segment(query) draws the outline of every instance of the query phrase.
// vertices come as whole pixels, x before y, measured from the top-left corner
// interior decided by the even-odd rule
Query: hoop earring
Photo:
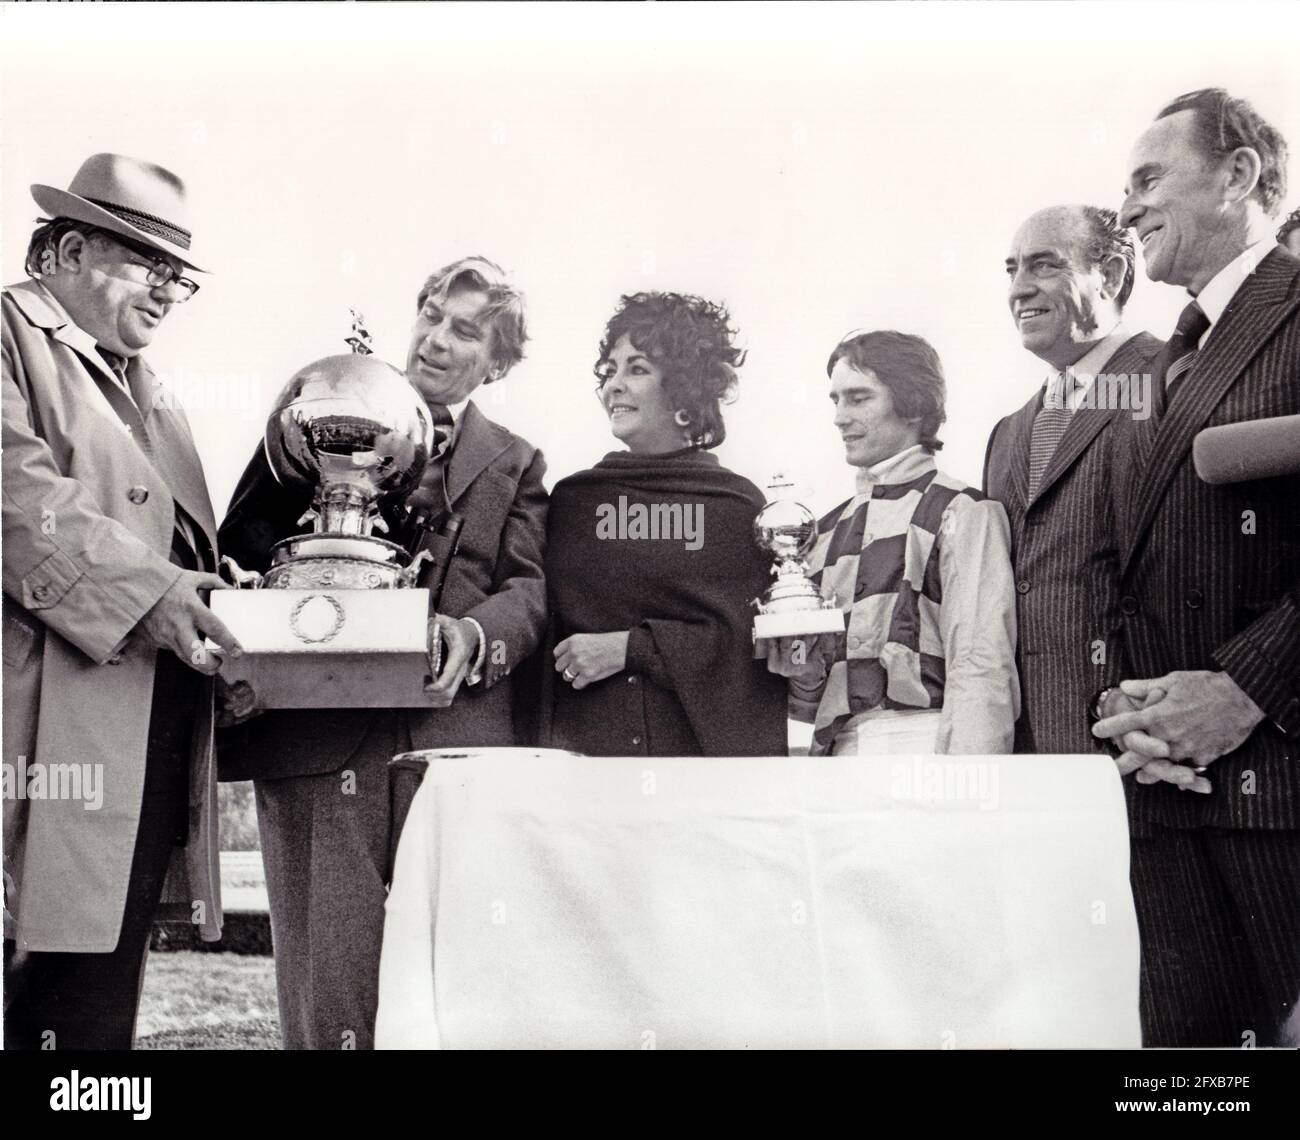
[[[692,417],[686,409],[679,409],[675,412],[674,419],[676,425],[683,428],[690,426]]]

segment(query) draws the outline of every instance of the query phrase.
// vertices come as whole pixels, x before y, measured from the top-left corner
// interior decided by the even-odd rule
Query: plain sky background
[[[195,205],[195,254],[214,270],[190,305],[173,310],[147,355],[187,405],[219,518],[280,386],[303,364],[345,348],[349,305],[363,310],[381,356],[402,365],[418,289],[428,272],[460,255],[479,252],[503,264],[527,294],[532,341],[522,366],[477,397],[483,410],[544,448],[552,481],[616,447],[593,393],[596,345],[621,293],[654,288],[695,292],[727,304],[749,355],[720,458],[761,485],[782,469],[819,514],[852,493],[826,396],[825,357],[849,329],[892,327],[925,335],[941,353],[950,386],[943,467],[978,484],[988,430],[1034,391],[1044,368],[1021,349],[1006,307],[1003,262],[1014,228],[1033,209],[1068,200],[1118,206],[1130,145],[1164,101],[1193,88],[1218,84],[1244,95],[1300,146],[1300,6],[1282,4],[928,4],[877,5],[0,5],[3,77],[0,259],[6,282],[23,280],[22,257],[36,212],[28,184],[66,185],[87,154],[111,150],[153,159],[185,177]],[[1128,324],[1167,336],[1185,298],[1139,277]]]

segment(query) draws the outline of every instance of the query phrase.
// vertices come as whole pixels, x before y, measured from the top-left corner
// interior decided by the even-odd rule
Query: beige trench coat
[[[131,637],[133,628],[181,573],[169,560],[176,501],[200,527],[201,564],[212,566],[216,529],[202,468],[183,414],[138,356],[127,371],[134,402],[97,358],[91,338],[72,323],[50,293],[34,281],[3,292],[3,585],[4,591],[3,760],[7,770],[4,809],[4,865],[17,890],[6,898],[20,951],[111,952],[118,940],[141,805],[156,650]],[[215,772],[212,749],[212,687],[209,682],[196,720],[191,757],[189,844],[172,862],[163,903],[179,905],[208,941],[221,936]],[[35,764],[101,764],[102,805],[87,811],[86,799],[12,797],[22,766]],[[153,459],[136,444],[123,419],[148,433]]]

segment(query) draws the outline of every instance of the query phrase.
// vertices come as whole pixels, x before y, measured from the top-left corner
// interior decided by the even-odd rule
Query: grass
[[[266,957],[218,953],[170,952],[149,955],[137,1026],[136,1049],[276,1049],[280,1048],[273,959]]]

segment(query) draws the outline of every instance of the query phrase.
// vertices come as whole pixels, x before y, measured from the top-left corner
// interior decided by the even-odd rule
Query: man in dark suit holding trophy
[[[441,452],[430,461],[420,485],[388,520],[389,534],[419,549],[436,530],[438,518],[454,513],[463,520],[458,550],[449,567],[432,637],[442,642],[440,666],[429,687],[430,708],[273,710],[255,716],[221,734],[221,778],[254,779],[272,922],[282,1034],[285,1048],[372,1048],[392,820],[388,761],[403,750],[451,746],[508,746],[515,743],[511,672],[540,644],[545,612],[543,561],[547,495],[542,482],[545,465],[538,449],[486,418],[469,398],[481,384],[500,380],[522,357],[526,335],[522,297],[497,266],[481,258],[464,258],[432,274],[421,291],[405,372],[440,424]],[[272,544],[297,532],[308,498],[276,484],[260,447],[238,485],[220,532],[223,550],[249,570],[266,570]]]

